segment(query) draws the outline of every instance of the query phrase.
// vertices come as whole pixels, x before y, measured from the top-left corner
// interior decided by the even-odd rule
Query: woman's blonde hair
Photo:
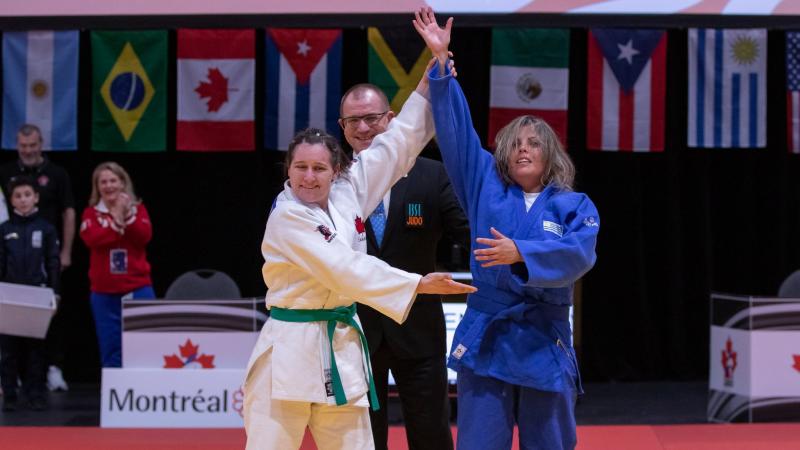
[[[128,173],[122,166],[115,162],[107,161],[109,162],[102,162],[94,169],[92,177],[92,189],[89,201],[89,206],[94,206],[98,204],[101,198],[98,187],[99,176],[102,171],[107,170],[119,177],[124,186],[123,188],[124,192],[130,196],[134,203],[138,203],[138,199],[135,194],[133,183]]]
[[[569,156],[564,149],[554,130],[543,119],[529,115],[524,115],[516,118],[498,132],[495,139],[495,161],[498,172],[506,184],[516,184],[510,175],[509,166],[511,155],[516,144],[517,136],[524,127],[532,127],[541,143],[542,156],[544,160],[545,166],[541,181],[542,187],[552,184],[563,190],[572,190],[575,174],[575,168]]]

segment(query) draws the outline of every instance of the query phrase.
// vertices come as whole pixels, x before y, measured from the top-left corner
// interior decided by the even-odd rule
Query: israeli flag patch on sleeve
[[[544,220],[543,223],[543,227],[544,231],[547,231],[557,235],[559,237],[563,237],[563,229],[561,225],[550,221]]]

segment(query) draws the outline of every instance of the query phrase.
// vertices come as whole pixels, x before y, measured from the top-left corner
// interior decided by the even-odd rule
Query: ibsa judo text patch
[[[423,212],[423,207],[422,203],[408,203],[406,206],[406,226],[414,228],[420,228],[424,226]]]
[[[454,350],[452,353],[452,356],[457,359],[461,359],[461,357],[466,353],[467,349],[463,344],[459,344]]]

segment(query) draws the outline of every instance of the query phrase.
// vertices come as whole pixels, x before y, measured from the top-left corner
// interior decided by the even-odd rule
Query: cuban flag
[[[266,35],[266,86],[265,145],[268,149],[286,150],[290,141],[296,132],[307,127],[315,127],[337,134],[341,83],[342,29],[294,29],[268,28]]]
[[[588,55],[587,147],[592,150],[625,151],[664,151],[665,89],[665,75],[667,36],[663,30],[609,29],[593,29],[589,32]]]
[[[800,32],[796,31],[791,31],[786,33],[786,64],[787,86],[787,111],[788,151],[791,153],[800,153]]]
[[[749,148],[764,147],[766,143],[766,88],[767,34],[765,29],[689,29],[689,86],[688,147]]]
[[[46,31],[8,32],[3,35],[3,80],[2,147],[6,149],[16,149],[16,134],[21,126],[28,123],[38,126],[41,130],[44,150],[75,150],[77,146],[77,106],[79,38],[79,31]]]

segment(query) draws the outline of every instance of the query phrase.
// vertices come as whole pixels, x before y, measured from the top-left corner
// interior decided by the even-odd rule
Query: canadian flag
[[[255,30],[191,29],[179,29],[177,51],[178,96],[176,142],[176,150],[211,151],[247,151],[255,149],[254,108],[255,46]]]

